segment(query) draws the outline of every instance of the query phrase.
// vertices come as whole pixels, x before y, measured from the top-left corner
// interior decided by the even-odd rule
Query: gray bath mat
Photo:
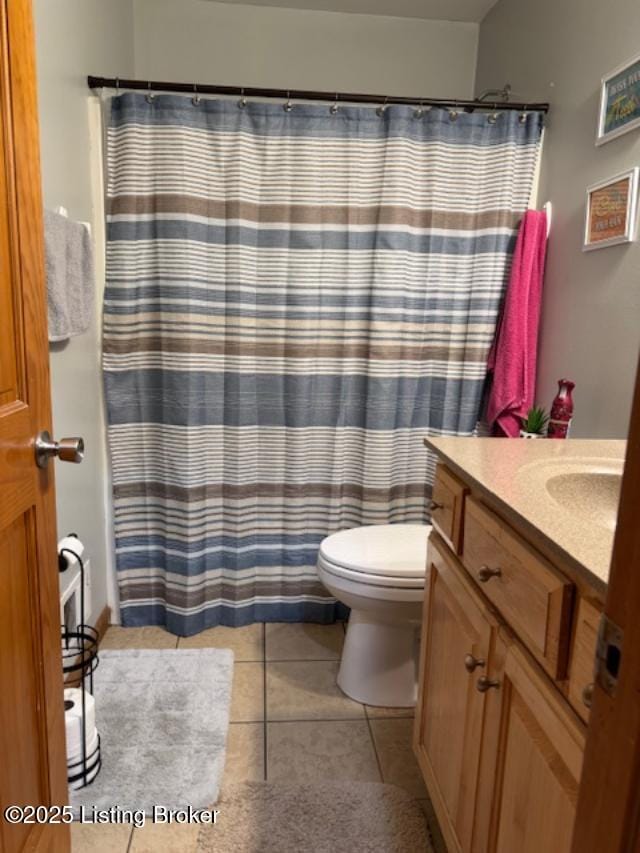
[[[71,802],[77,814],[81,805],[87,812],[93,808],[108,808],[114,805],[127,809],[144,809],[148,814],[154,806],[206,808],[217,798],[224,765],[233,669],[233,652],[223,649],[164,650],[105,650],[99,654],[100,662],[94,676],[96,723],[101,740],[102,768],[94,782],[79,791],[71,792]]]
[[[198,834],[197,853],[218,853],[222,851],[241,851],[245,853],[301,853],[306,850],[315,853],[335,853],[336,849],[364,853],[433,853],[427,830],[425,815],[419,805],[409,794],[395,786],[377,783],[343,783],[285,784],[268,783],[248,783],[224,789],[216,808],[219,812],[215,825],[204,825]]]

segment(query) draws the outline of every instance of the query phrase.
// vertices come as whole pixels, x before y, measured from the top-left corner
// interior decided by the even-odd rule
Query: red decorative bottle
[[[552,403],[548,428],[548,438],[564,439],[568,437],[569,429],[573,414],[573,408],[572,391],[575,387],[575,383],[566,379],[562,379],[558,381],[558,392]]]

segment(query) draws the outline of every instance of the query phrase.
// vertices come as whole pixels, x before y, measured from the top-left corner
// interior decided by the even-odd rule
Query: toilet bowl
[[[320,580],[333,596],[351,608],[337,682],[343,692],[357,701],[375,706],[398,707],[411,707],[415,705],[417,693],[417,664],[419,633],[424,592],[427,539],[431,529],[429,525],[396,524],[359,527],[339,532],[324,539],[320,547],[317,566]]]

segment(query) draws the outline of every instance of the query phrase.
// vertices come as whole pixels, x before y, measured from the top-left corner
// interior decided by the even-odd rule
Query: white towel
[[[44,211],[44,220],[46,268],[47,281],[49,341],[60,341],[85,332],[90,325],[93,309],[95,283],[93,250],[91,237],[86,226],[52,211]]]

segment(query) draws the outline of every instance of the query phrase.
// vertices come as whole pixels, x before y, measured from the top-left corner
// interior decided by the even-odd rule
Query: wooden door
[[[61,805],[67,802],[65,743],[61,661],[55,512],[52,465],[46,471],[36,468],[32,441],[39,430],[51,429],[46,306],[43,260],[42,223],[33,37],[30,4],[27,0],[1,0],[0,5],[0,563],[0,812],[10,805]],[[69,850],[68,825],[12,824],[0,817],[0,851]]]
[[[475,849],[503,853],[570,853],[584,746],[584,728],[559,692],[546,679],[515,641],[508,640],[504,648],[500,639],[496,657],[504,660],[503,672],[495,675],[501,686],[494,693],[495,703],[487,707],[482,761],[479,782],[478,813],[488,817],[488,826],[477,829]]]
[[[609,582],[604,614],[621,635],[620,658],[611,657],[611,662],[618,661],[617,682],[613,688],[602,684],[599,677],[595,680],[572,853],[630,853],[640,851],[640,526],[640,363],[638,368]],[[606,647],[602,658],[607,662],[608,658]],[[603,677],[609,667],[603,665]]]
[[[477,690],[478,679],[487,674],[494,624],[464,576],[464,570],[455,566],[455,558],[446,554],[446,547],[436,534],[431,535],[428,556],[428,587],[425,596],[421,658],[421,678],[414,736],[414,749],[426,781],[449,850],[469,850],[473,831],[477,774],[480,753],[485,695]],[[469,655],[480,662],[472,673],[464,666],[470,664]]]

